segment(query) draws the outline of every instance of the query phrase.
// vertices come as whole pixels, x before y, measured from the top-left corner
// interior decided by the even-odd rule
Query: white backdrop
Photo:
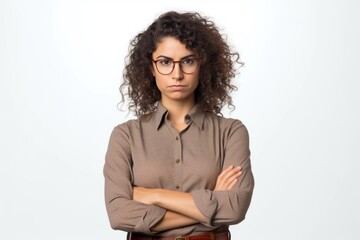
[[[119,100],[118,87],[121,81],[123,64],[130,39],[145,28],[164,10],[186,10],[197,11],[212,18],[223,30],[234,49],[239,51],[245,64],[235,81],[240,90],[233,95],[237,109],[230,114],[226,110],[224,115],[241,119],[249,129],[251,139],[252,161],[256,184],[253,200],[245,222],[231,227],[234,239],[250,240],[360,239],[359,224],[360,220],[359,165],[360,110],[359,81],[360,31],[359,2],[355,0],[314,0],[292,1],[282,0],[214,1],[184,0],[180,1],[160,0],[144,1],[88,0],[33,0],[0,0],[0,193],[0,239],[88,239],[125,239],[125,233],[110,229],[104,205],[102,168],[110,132],[115,125],[128,119],[125,112],[118,111],[116,106]]]

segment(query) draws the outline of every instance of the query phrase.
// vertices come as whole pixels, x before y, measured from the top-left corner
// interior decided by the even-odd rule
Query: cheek
[[[193,82],[194,80],[194,85],[197,87],[198,86],[200,81],[199,76],[199,74],[196,74],[198,75],[194,78]]]
[[[161,77],[163,76],[155,75],[154,76],[154,80],[156,84],[156,85],[159,90],[162,89],[165,83],[165,80]]]

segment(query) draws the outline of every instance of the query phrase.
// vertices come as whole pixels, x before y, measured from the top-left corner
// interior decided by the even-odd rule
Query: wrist
[[[159,206],[161,202],[162,196],[161,198],[163,190],[161,189],[153,189],[152,200],[152,204],[155,205]]]

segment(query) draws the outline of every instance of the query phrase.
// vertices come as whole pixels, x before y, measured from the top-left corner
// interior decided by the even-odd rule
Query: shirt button
[[[174,138],[177,140],[179,140],[179,137],[177,136]]]
[[[176,159],[176,163],[180,163],[180,159]]]

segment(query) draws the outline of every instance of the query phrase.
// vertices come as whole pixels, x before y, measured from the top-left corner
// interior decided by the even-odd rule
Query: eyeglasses
[[[191,74],[195,72],[197,70],[199,63],[198,59],[191,57],[193,58],[188,58],[177,61],[166,59],[153,60],[154,63],[158,72],[163,75],[168,75],[172,73],[175,67],[175,63],[179,63],[180,69],[183,73],[187,74]]]

